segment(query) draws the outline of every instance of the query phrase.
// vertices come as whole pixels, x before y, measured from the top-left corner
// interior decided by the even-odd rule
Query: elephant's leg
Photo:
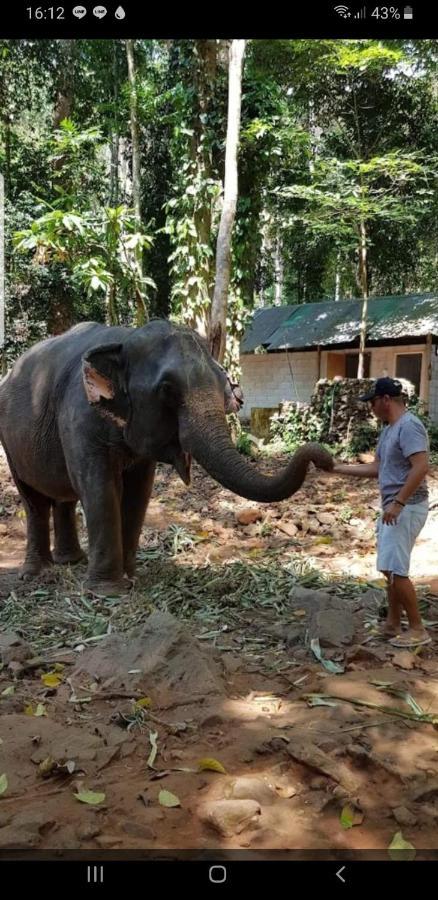
[[[136,557],[140,534],[153,485],[155,470],[155,463],[142,463],[124,471],[123,476],[122,519],[122,529],[124,564],[124,570],[129,577],[133,576],[135,571]]]
[[[103,595],[126,593],[131,584],[124,578],[121,512],[121,498],[122,488],[121,479],[116,479],[113,472],[100,470],[97,474],[95,468],[81,487],[81,500],[85,513],[88,533],[89,553],[89,563],[85,587],[91,592]]]
[[[24,578],[37,575],[45,568],[53,564],[53,560],[50,549],[50,515],[52,500],[19,480],[15,479],[26,512],[27,522],[27,540],[25,560],[20,570],[20,577]]]
[[[59,564],[64,564],[68,563],[73,564],[85,559],[86,557],[79,544],[76,525],[76,518],[75,513],[77,501],[68,501],[64,502],[55,502],[53,509],[55,541],[55,547],[53,555],[54,561]]]

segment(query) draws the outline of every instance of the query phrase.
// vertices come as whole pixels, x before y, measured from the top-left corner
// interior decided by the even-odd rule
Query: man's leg
[[[386,619],[382,626],[382,635],[385,637],[395,637],[401,630],[401,619],[402,609],[394,586],[392,573],[388,571],[383,572],[387,582],[386,588],[387,592],[388,606],[388,611]]]
[[[395,601],[401,608],[405,610],[408,618],[409,628],[403,636],[403,640],[408,641],[415,638],[423,639],[428,637],[427,632],[423,624],[419,610],[417,597],[414,586],[408,576],[393,575],[393,592]]]

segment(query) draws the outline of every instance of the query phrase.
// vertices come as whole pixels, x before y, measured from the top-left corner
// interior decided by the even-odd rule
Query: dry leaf
[[[43,777],[48,777],[53,771],[56,768],[57,764],[55,760],[49,756],[39,764],[38,768],[39,774]]]
[[[73,795],[79,801],[86,804],[91,805],[97,805],[105,801],[106,794],[102,793],[90,791],[82,791]]]
[[[412,844],[404,840],[403,836],[401,831],[395,833],[391,842],[388,848],[388,853],[391,859],[396,860],[414,860],[416,855],[416,850]]]
[[[6,791],[8,787],[8,782],[7,775],[3,773],[0,777],[0,795],[4,794]]]
[[[217,760],[213,758],[202,758],[198,763],[198,771],[214,771],[223,774],[227,774],[226,770],[222,764]]]
[[[154,768],[154,764],[158,750],[157,742],[158,734],[159,733],[150,731],[149,738],[151,746],[151,751],[149,757],[147,761],[147,766],[150,768]]]
[[[6,688],[2,691],[1,696],[12,696],[15,692],[15,687],[14,685],[10,685],[10,686]]]
[[[341,824],[344,829],[348,829],[354,826],[362,824],[364,819],[364,815],[361,811],[354,807],[350,804],[348,804],[343,807],[341,814],[340,819]]]
[[[135,708],[138,709],[148,708],[152,706],[152,702],[151,698],[147,697],[146,697],[138,699],[135,703]]]
[[[45,686],[49,688],[57,688],[62,682],[61,677],[57,674],[53,672],[46,673],[41,675],[41,679]]]
[[[169,808],[178,807],[181,805],[178,797],[172,793],[165,790],[160,790],[158,798],[160,805]]]

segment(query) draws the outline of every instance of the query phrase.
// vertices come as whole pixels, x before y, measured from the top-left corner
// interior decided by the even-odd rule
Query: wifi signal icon
[[[345,18],[349,18],[351,15],[349,8],[347,6],[339,5],[333,8],[341,17]]]

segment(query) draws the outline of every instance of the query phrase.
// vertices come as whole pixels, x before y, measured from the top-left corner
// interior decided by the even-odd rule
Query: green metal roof
[[[252,321],[246,330],[240,346],[241,352],[248,353],[263,345],[267,344],[271,335],[275,332],[283,322],[287,320],[292,313],[298,307],[294,306],[276,306],[272,307],[261,308],[255,311]]]
[[[362,308],[362,299],[338,301],[325,301],[303,304],[291,307],[272,307],[258,310],[241,343],[241,353],[247,353],[263,345],[267,350],[294,349],[350,343],[359,337]],[[396,295],[373,298],[368,301],[368,312],[367,341],[393,340],[399,338],[416,338],[430,334],[438,336],[438,294]]]

